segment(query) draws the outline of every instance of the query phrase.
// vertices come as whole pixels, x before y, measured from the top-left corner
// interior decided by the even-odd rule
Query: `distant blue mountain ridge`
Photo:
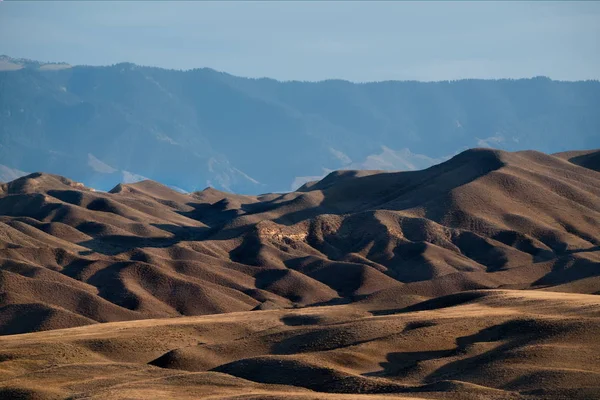
[[[210,186],[223,190],[250,194],[290,190],[337,169],[365,169],[408,170],[425,168],[471,147],[492,147],[507,150],[533,149],[548,153],[600,147],[600,81],[563,82],[541,77],[513,80],[469,80],[434,82],[396,81],[358,83],[336,80],[305,82],[241,78],[207,68],[181,71],[139,66],[129,63],[106,66],[72,66],[62,63],[45,63],[0,56],[0,181],[27,172],[41,171],[66,176],[100,190],[107,190],[119,183],[152,179],[183,191],[194,191]]]

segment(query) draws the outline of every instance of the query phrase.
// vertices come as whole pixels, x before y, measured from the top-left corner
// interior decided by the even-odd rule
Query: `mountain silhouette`
[[[541,77],[515,80],[470,80],[435,82],[396,82],[354,83],[336,80],[317,82],[280,82],[269,79],[246,79],[205,68],[186,71],[166,70],[123,63],[105,67],[73,66],[4,58],[3,62],[18,66],[0,70],[0,164],[10,169],[27,172],[42,171],[70,177],[97,189],[108,190],[117,184],[150,179],[190,192],[210,186],[222,190],[253,194],[292,190],[333,170],[344,169],[412,170],[426,168],[471,147],[493,147],[511,151],[529,149],[552,153],[576,148],[589,149],[600,147],[598,105],[600,101],[600,82],[560,82]]]

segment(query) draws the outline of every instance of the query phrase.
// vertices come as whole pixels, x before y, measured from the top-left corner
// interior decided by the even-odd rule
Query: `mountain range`
[[[600,81],[561,82],[542,77],[514,80],[467,80],[447,82],[285,82],[237,77],[209,69],[176,71],[124,63],[105,67],[75,66],[0,56],[0,398],[37,400],[98,399],[376,399],[515,400],[600,398],[600,113]]]
[[[117,185],[108,192],[97,191],[65,177],[35,172],[0,186],[0,398],[46,399],[169,399],[173,398],[334,399],[589,399],[600,396],[600,301],[600,150],[562,152],[551,156],[537,151],[512,152],[481,148],[471,149],[424,170],[399,172],[356,170],[336,171],[319,180],[307,182],[293,192],[243,196],[210,188],[185,194],[151,180]]]
[[[185,71],[168,70],[125,63],[102,67],[47,63],[0,56],[0,180],[7,181],[16,175],[41,171],[67,176],[99,190],[108,190],[117,184],[151,179],[181,191],[192,192],[209,186],[221,190],[252,194],[294,190],[307,181],[321,178],[335,169],[415,170],[430,167],[470,147],[492,147],[510,151],[530,149],[551,153],[577,148],[588,149],[600,147],[600,81],[562,82],[542,77],[514,80],[470,80],[435,82],[396,81],[361,83],[333,80],[318,82],[280,82],[270,79],[247,79],[205,68]]]

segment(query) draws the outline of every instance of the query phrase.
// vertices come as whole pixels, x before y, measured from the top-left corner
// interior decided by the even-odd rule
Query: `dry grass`
[[[0,186],[0,335],[0,397],[9,398],[360,398],[359,394],[374,397],[505,399],[524,398],[590,398],[599,397],[599,307],[600,227],[600,175],[594,167],[598,152],[571,153],[552,156],[534,152],[510,153],[482,149],[466,151],[446,162],[423,171],[391,173],[341,171],[289,194],[256,196],[233,195],[210,189],[186,196],[154,182],[120,185],[109,193],[99,193],[61,177],[36,173]]]

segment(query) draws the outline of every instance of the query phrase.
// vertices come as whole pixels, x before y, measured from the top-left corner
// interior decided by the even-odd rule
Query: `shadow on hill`
[[[551,271],[536,281],[532,283],[532,286],[537,286],[556,285],[577,280],[600,275],[600,263],[583,258],[576,258],[568,255],[559,257],[554,264]],[[597,246],[590,249],[585,249],[578,251],[573,250],[572,253],[589,252],[599,251],[600,250]]]
[[[590,153],[570,158],[568,161],[574,164],[593,170],[600,172],[600,150]]]
[[[224,199],[213,204],[207,203],[200,203],[190,202],[186,204],[194,209],[190,211],[178,211],[178,213],[184,216],[201,222],[211,227],[217,227],[228,222],[241,215],[240,210],[234,209],[228,209],[226,199]]]
[[[452,349],[429,350],[414,352],[394,352],[387,355],[387,360],[379,365],[384,369],[365,375],[370,376],[402,377],[418,370],[420,363],[426,361],[459,357],[458,360],[445,363],[426,376],[424,380],[425,383],[433,383],[446,380],[457,380],[469,382],[469,376],[484,366],[507,358],[509,352],[518,348],[524,347],[533,342],[541,341],[553,335],[559,334],[563,328],[559,325],[532,320],[512,320],[484,329],[472,335],[456,338],[456,347]],[[498,343],[495,347],[481,353],[469,356],[471,346],[481,342]]]
[[[464,292],[438,297],[405,307],[397,309],[379,310],[374,310],[370,313],[375,316],[389,315],[401,313],[435,310],[436,309],[453,307],[473,302],[485,296],[482,292],[475,291]]]
[[[206,238],[210,228],[203,227],[181,226],[166,224],[153,224],[151,225],[174,235],[169,237],[145,237],[130,235],[109,235],[99,236],[87,241],[76,243],[80,246],[90,249],[91,251],[111,256],[117,255],[134,249],[147,247],[154,248],[167,248],[182,242],[189,241],[200,241]]]
[[[600,251],[600,246],[596,246],[586,249],[576,249],[566,250],[565,253],[567,254],[584,253],[589,252],[593,252]]]

